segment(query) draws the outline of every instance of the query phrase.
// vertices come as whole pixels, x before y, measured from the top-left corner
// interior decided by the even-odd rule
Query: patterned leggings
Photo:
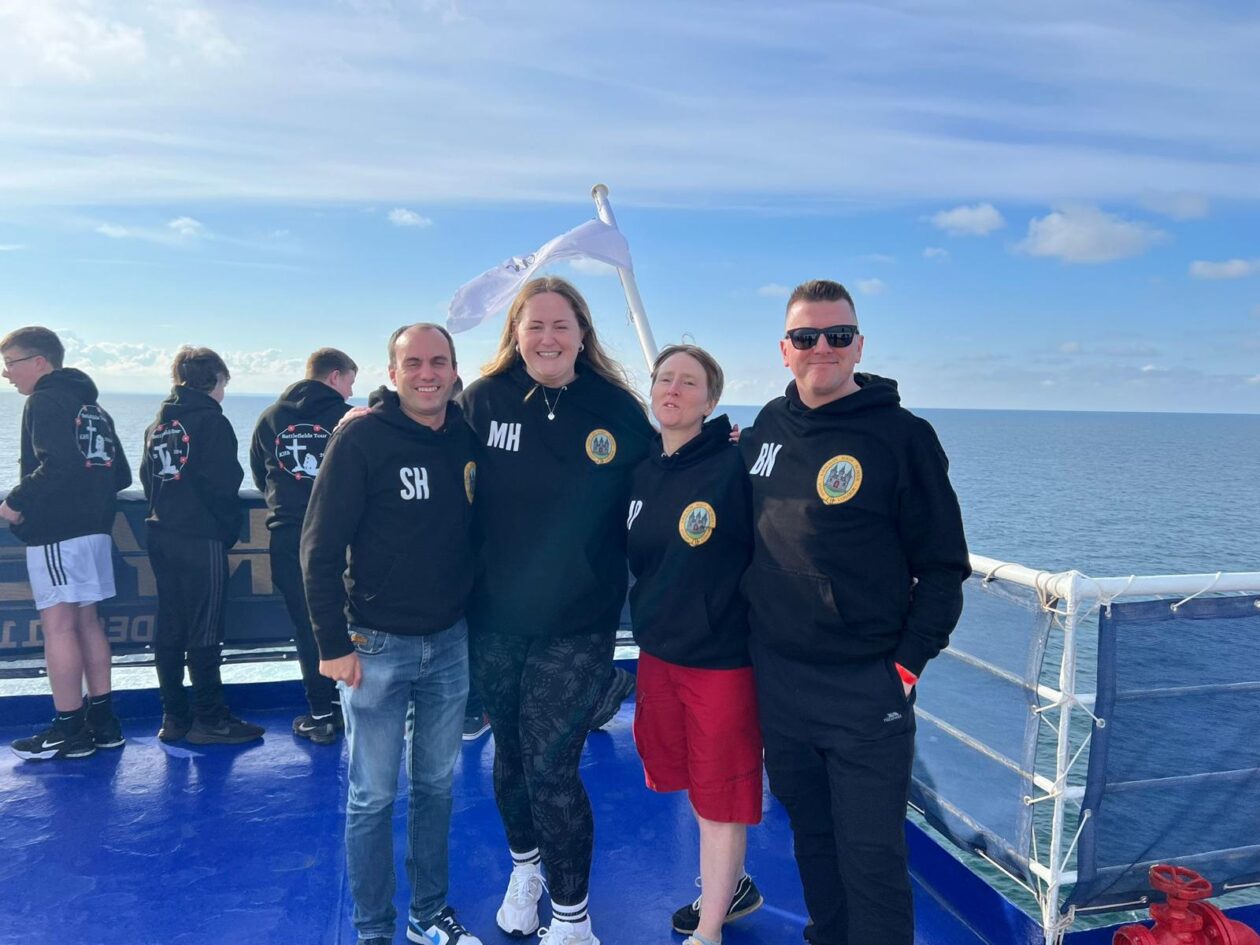
[[[613,655],[615,631],[551,638],[531,638],[488,632],[474,635],[470,651],[473,679],[482,695],[495,738],[494,786],[496,798],[511,850],[522,853],[538,848],[547,872],[553,902],[565,905],[579,904],[587,895],[593,844],[593,818],[590,802],[577,771],[591,713],[609,674]]]

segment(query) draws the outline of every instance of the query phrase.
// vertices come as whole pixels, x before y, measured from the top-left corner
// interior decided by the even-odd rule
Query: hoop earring
[[[515,353],[519,355],[520,353],[520,349],[519,344],[515,344],[517,345],[514,345],[514,349]]]
[[[579,353],[583,351],[584,351],[585,348],[584,343],[580,343],[579,346]]]

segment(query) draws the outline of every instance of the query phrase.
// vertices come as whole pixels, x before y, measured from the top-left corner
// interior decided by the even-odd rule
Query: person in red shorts
[[[649,788],[660,792],[686,790],[699,825],[701,897],[674,913],[673,929],[690,936],[683,945],[718,945],[724,923],[758,909],[764,900],[744,868],[748,825],[759,824],[762,814],[762,747],[749,651],[747,608],[738,588],[752,554],[751,490],[738,449],[730,442],[731,426],[725,415],[709,420],[724,386],[721,368],[709,353],[693,345],[673,345],[663,350],[652,368],[651,407],[661,431],[648,457],[635,470],[627,521],[629,567],[637,580],[630,592],[632,625],[640,650],[634,732]]]

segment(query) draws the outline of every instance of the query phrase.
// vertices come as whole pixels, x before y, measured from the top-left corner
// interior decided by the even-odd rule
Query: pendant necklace
[[[554,421],[555,417],[555,409],[559,402],[561,396],[567,389],[567,385],[560,388],[555,403],[550,402],[547,396],[547,389],[540,386],[548,412],[546,417],[550,421]]]

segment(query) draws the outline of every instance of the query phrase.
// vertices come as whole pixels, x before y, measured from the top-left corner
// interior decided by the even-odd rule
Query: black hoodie
[[[784,396],[768,403],[739,443],[751,476],[755,530],[755,557],[742,585],[750,604],[752,636],[769,649],[798,660],[824,664],[884,656],[917,675],[946,644],[962,610],[962,583],[971,572],[958,502],[948,479],[948,461],[930,424],[901,407],[895,382],[872,375],[858,374],[859,391],[812,410],[804,405],[793,382]]]
[[[161,405],[154,423],[146,429],[140,479],[149,504],[148,526],[189,537],[218,539],[230,548],[238,541],[245,516],[239,493],[244,475],[238,459],[236,436],[219,403],[207,393],[179,384]]]
[[[477,446],[457,404],[449,403],[444,425],[436,431],[411,419],[401,410],[396,392],[374,395],[372,412],[347,424],[332,437],[313,490],[302,533],[301,556],[308,607],[322,659],[335,659],[352,653],[346,623],[408,637],[446,630],[464,615],[473,580],[472,507],[477,469]]]
[[[282,525],[301,525],[333,428],[350,407],[338,391],[322,381],[307,379],[294,384],[284,391],[278,400],[261,414],[251,439],[250,464],[254,485],[264,495],[269,511],[266,527],[273,529]]]
[[[560,636],[616,629],[624,602],[627,580],[624,519],[632,470],[645,457],[653,432],[642,407],[632,395],[579,364],[577,378],[564,388],[542,388],[518,364],[506,373],[477,380],[461,394],[461,403],[483,450],[478,518],[484,540],[480,553],[477,590],[468,608],[471,629],[537,637]]]
[[[85,373],[72,367],[52,371],[38,379],[24,406],[21,423],[20,480],[5,498],[11,508],[23,514],[22,524],[9,526],[15,536],[27,545],[41,545],[92,534],[111,534],[116,511],[116,493],[132,483],[131,469],[116,436],[112,419],[97,403],[97,387]]]
[[[730,441],[731,425],[725,415],[705,422],[700,434],[671,455],[664,455],[659,435],[653,445],[652,454],[635,469],[627,523],[629,565],[637,580],[629,592],[635,640],[649,654],[675,664],[706,669],[729,669],[748,665],[748,610],[738,588],[752,555],[751,489],[739,450]]]

